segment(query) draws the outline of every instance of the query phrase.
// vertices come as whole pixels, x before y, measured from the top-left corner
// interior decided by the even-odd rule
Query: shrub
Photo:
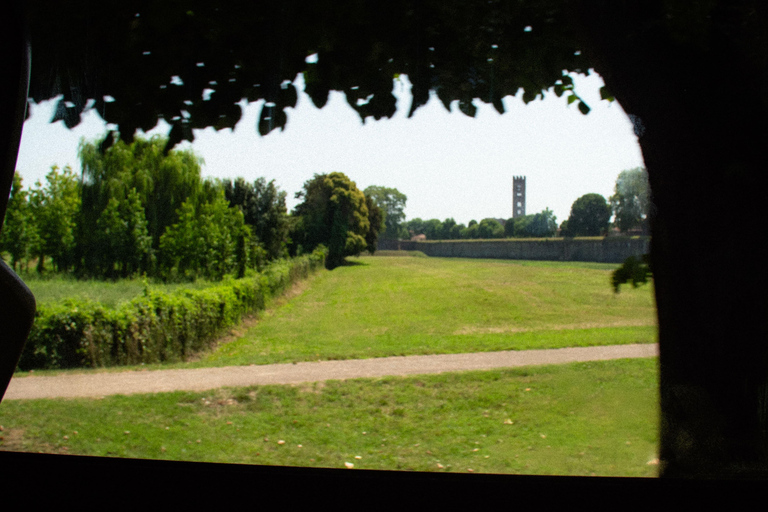
[[[324,267],[326,253],[322,248],[310,254],[289,260],[279,260],[267,266],[263,272],[240,279],[229,279],[203,290],[184,290],[168,293],[146,288],[144,294],[116,308],[110,308],[94,301],[69,299],[56,304],[40,306],[19,363],[19,369],[93,367],[165,362],[185,360],[195,353],[212,346],[224,330],[238,323],[246,314],[264,308],[269,298],[278,295],[295,282]]]

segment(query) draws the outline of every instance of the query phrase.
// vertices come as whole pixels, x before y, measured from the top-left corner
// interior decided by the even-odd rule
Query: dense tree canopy
[[[504,227],[506,236],[518,238],[536,237],[538,238],[551,237],[555,235],[557,230],[556,218],[553,212],[546,207],[542,212],[508,219]]]
[[[251,237],[251,230],[245,223],[242,211],[237,208],[230,208],[222,192],[214,201],[199,203],[189,199],[180,207],[179,220],[165,231],[160,240],[162,258],[161,265],[165,276],[187,278],[202,277],[213,280],[220,279],[227,274],[237,274],[242,275],[247,264],[247,242]]]
[[[401,237],[405,218],[404,210],[407,202],[407,196],[394,188],[372,185],[364,189],[364,194],[368,197],[381,209],[384,221],[384,226],[380,234],[382,239],[387,239],[396,240]]]
[[[43,270],[46,256],[50,256],[57,271],[66,271],[72,268],[76,260],[76,224],[81,202],[80,193],[80,181],[70,168],[66,167],[62,170],[54,166],[46,176],[45,185],[38,182],[31,192],[29,198],[31,213],[37,235],[37,242],[35,246],[35,254],[38,258],[38,269]]]
[[[611,210],[605,198],[599,194],[591,193],[580,197],[573,203],[569,217],[567,221],[567,231],[563,236],[600,236],[605,234],[608,228],[611,215]]]
[[[119,141],[103,152],[96,142],[82,142],[79,148],[83,179],[82,192],[82,230],[78,235],[84,252],[82,256],[87,268],[92,255],[91,248],[95,247],[90,237],[97,236],[92,228],[111,200],[121,202],[128,197],[131,190],[135,191],[146,214],[147,230],[152,242],[152,249],[158,251],[159,240],[166,228],[177,221],[179,208],[189,197],[196,198],[202,192],[201,159],[190,150],[162,153],[168,141],[160,136],[151,139],[137,138],[130,144]]]
[[[366,206],[368,213],[369,228],[365,237],[366,241],[366,250],[371,254],[375,253],[380,235],[381,230],[384,229],[384,211],[376,204],[371,196],[365,195]]]
[[[40,0],[28,2],[32,46],[40,49],[33,72],[30,96],[38,102],[63,93],[55,118],[72,127],[79,123],[82,112],[91,107],[108,122],[118,125],[120,137],[130,142],[136,129],[150,130],[161,116],[172,125],[168,146],[194,138],[192,129],[212,126],[217,129],[234,127],[243,113],[237,102],[265,100],[258,125],[261,134],[286,126],[286,108],[295,106],[298,94],[292,83],[300,72],[304,74],[305,90],[318,108],[325,105],[330,90],[344,91],[349,104],[363,119],[391,117],[394,113],[393,77],[405,73],[413,85],[410,114],[428,101],[432,89],[447,108],[456,99],[460,110],[473,117],[477,98],[503,112],[502,98],[522,90],[528,103],[550,88],[576,102],[583,112],[590,110],[575,94],[569,72],[586,72],[588,65],[573,34],[567,10],[557,2],[526,1],[518,2],[410,1],[385,2],[329,1],[212,2],[197,0],[170,3],[135,0],[115,5],[86,0],[64,5]],[[65,39],[58,36],[62,22],[67,27]],[[141,69],[141,80],[136,80],[133,69]]]
[[[614,194],[609,199],[614,218],[614,224],[623,232],[633,229],[640,228],[645,234],[649,233],[648,218],[650,207],[650,193],[647,172],[643,167],[622,171],[617,177]]]
[[[485,239],[504,238],[504,228],[499,222],[499,221],[493,218],[486,218],[481,220],[478,226],[478,238]]]
[[[279,190],[273,179],[267,183],[266,178],[259,178],[252,183],[248,183],[242,178],[238,178],[233,181],[227,178],[221,182],[226,198],[231,206],[237,206],[242,210],[245,223],[251,227],[253,234],[258,242],[264,248],[268,259],[278,259],[287,255],[287,241],[289,230],[286,202],[286,192]]]
[[[366,198],[353,181],[343,173],[333,172],[329,174],[316,174],[314,178],[304,183],[303,190],[297,193],[296,197],[304,200],[294,208],[293,215],[299,218],[293,234],[293,242],[301,246],[304,251],[313,251],[320,243],[328,247],[327,268],[334,268],[342,264],[346,256],[358,255],[368,247],[367,237],[370,227],[369,214],[366,204]]]
[[[28,193],[23,187],[21,175],[15,174],[11,188],[7,211],[0,238],[0,252],[7,252],[11,259],[11,266],[16,270],[18,264],[27,258],[31,253],[36,236],[35,227],[27,199]]]

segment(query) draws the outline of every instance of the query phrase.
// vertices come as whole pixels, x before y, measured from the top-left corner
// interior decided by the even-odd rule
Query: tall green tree
[[[568,233],[566,236],[600,236],[605,234],[608,228],[611,215],[611,210],[605,198],[599,194],[591,193],[580,197],[573,203],[567,225]]]
[[[75,239],[76,221],[80,208],[81,201],[80,190],[80,181],[68,166],[61,171],[57,166],[53,166],[45,179],[45,186],[38,181],[30,194],[30,208],[36,231],[38,235],[35,254],[38,258],[37,270],[41,272],[45,270],[45,260],[47,256],[51,257],[56,270],[60,272],[65,272],[72,268],[75,262]]]
[[[614,223],[620,231],[625,232],[631,229],[640,228],[645,235],[649,232],[648,218],[650,207],[650,194],[647,171],[642,167],[623,171],[617,177],[614,194],[609,199],[614,218]]]
[[[394,188],[373,185],[365,188],[363,192],[367,197],[371,197],[374,203],[382,210],[384,219],[384,227],[380,234],[381,238],[395,240],[400,236],[405,218],[404,210],[407,202],[407,196]]]
[[[27,262],[36,238],[36,234],[28,200],[28,193],[23,187],[21,176],[17,172],[14,176],[4,222],[0,236],[0,252],[8,253],[11,259],[11,265],[14,270],[23,262]]]
[[[160,262],[164,275],[169,278],[191,279],[200,278],[215,280],[220,279],[226,274],[241,275],[248,259],[248,241],[251,237],[250,227],[245,224],[242,211],[237,208],[231,208],[222,194],[211,202],[197,203],[192,200],[186,201],[180,208],[178,221],[168,228],[162,236],[160,242]]]
[[[368,214],[369,228],[365,238],[366,240],[366,249],[370,254],[374,254],[376,250],[379,237],[382,229],[384,229],[384,214],[382,210],[374,201],[371,197],[366,195],[365,198]]]
[[[326,267],[332,269],[342,264],[346,256],[357,255],[367,248],[366,236],[370,228],[365,196],[357,187],[355,183],[343,173],[334,172],[329,174],[317,174],[303,185],[303,190],[297,193],[296,197],[304,200],[294,208],[293,216],[301,217],[293,237],[295,244],[300,245],[306,251],[310,251],[321,244],[326,245],[329,251],[326,260]]]
[[[203,192],[203,182],[201,178],[201,159],[190,150],[163,152],[168,139],[160,137],[146,139],[137,137],[130,144],[120,141],[105,150],[96,142],[81,142],[79,152],[82,168],[82,206],[77,234],[77,249],[81,273],[98,275],[111,266],[103,261],[99,240],[105,235],[94,230],[107,207],[113,200],[122,205],[133,190],[144,213],[147,233],[151,240],[151,252],[156,253],[159,249],[159,241],[166,228],[177,221],[181,205],[189,199],[196,200]],[[128,215],[126,208],[135,208],[131,206],[114,206]],[[148,265],[153,259],[141,257]],[[212,190],[207,196],[213,197],[218,193]],[[152,271],[148,267],[142,271]]]
[[[253,234],[266,251],[268,259],[278,259],[287,256],[287,241],[290,227],[287,213],[286,200],[286,193],[278,188],[272,179],[269,183],[262,177],[251,183],[247,182],[242,178],[237,178],[233,181],[228,179],[222,181],[225,196],[231,206],[237,206],[243,212],[245,223],[251,226]]]
[[[93,250],[95,266],[91,269],[97,276],[110,278],[127,277],[140,272],[146,272],[150,269],[151,245],[151,238],[148,232],[144,209],[141,203],[138,192],[132,188],[124,200],[120,201],[113,197],[102,212],[96,223],[96,228],[93,239],[95,243]]]

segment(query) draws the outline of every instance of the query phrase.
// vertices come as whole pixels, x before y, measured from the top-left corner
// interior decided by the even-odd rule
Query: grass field
[[[364,379],[299,386],[265,386],[200,393],[181,392],[98,399],[6,401],[0,404],[0,450],[202,461],[372,469],[533,474],[656,476],[658,418],[657,359],[642,359],[399,378]],[[613,293],[608,279],[616,265],[394,257],[363,257],[331,272],[322,272],[306,281],[212,352],[185,366],[216,366],[310,360],[655,342],[655,311],[650,286]],[[90,297],[88,283],[79,283]]]
[[[436,258],[375,257],[352,259],[353,264],[322,273],[309,281],[306,289],[284,306],[273,310],[254,325],[195,364],[215,366],[424,354],[526,349],[655,342],[655,309],[650,285],[636,289],[625,286],[620,294],[614,294],[610,285],[610,273],[618,265],[590,263],[533,262]]]
[[[22,278],[33,293],[38,304],[54,302],[70,298],[87,299],[102,303],[111,307],[115,307],[121,303],[126,302],[143,293],[145,285],[145,281],[139,278],[108,281],[78,280],[73,277],[51,274],[40,276],[33,272],[22,274]],[[147,283],[149,287],[169,292],[180,288],[199,289],[212,285],[204,280],[190,283]]]
[[[267,386],[202,393],[179,392],[150,395],[107,397],[103,399],[8,401],[0,404],[0,423],[3,427],[0,449],[20,451],[176,460],[345,468],[428,471],[656,477],[658,411],[656,359],[641,359],[402,378],[365,379],[300,386]]]

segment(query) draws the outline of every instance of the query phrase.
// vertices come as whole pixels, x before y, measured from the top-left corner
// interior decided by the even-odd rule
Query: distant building
[[[513,176],[513,218],[521,217],[526,215],[526,176]]]

